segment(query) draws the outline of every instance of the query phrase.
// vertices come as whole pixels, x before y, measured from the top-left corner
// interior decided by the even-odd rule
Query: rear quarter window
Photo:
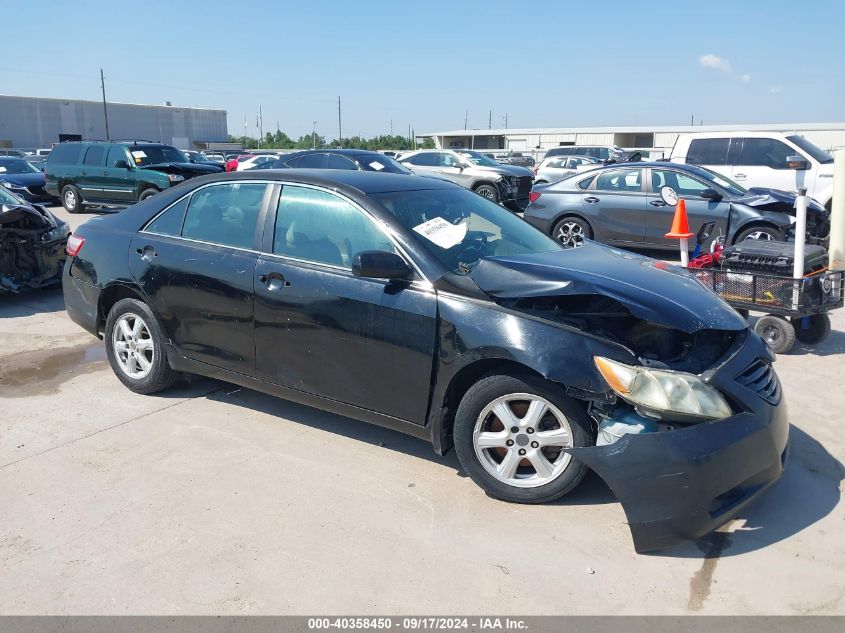
[[[82,152],[85,146],[81,144],[60,144],[53,149],[48,158],[47,162],[52,165],[61,164],[73,165],[78,163]]]

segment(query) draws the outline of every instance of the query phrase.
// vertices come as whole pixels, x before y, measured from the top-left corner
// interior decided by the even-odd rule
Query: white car
[[[237,171],[242,171],[251,169],[266,162],[275,160],[279,158],[280,154],[261,154],[259,155],[254,155],[242,161],[238,161]]]
[[[535,184],[550,183],[556,182],[580,171],[602,166],[602,162],[598,159],[587,156],[554,156],[545,159],[534,169],[535,179]]]
[[[670,155],[670,161],[702,166],[727,177],[747,188],[759,187],[794,192],[798,190],[797,178],[803,177],[803,183],[808,195],[830,210],[831,206],[833,185],[833,159],[829,154],[800,135],[774,132],[757,133],[747,132],[681,134],[678,138]],[[787,163],[787,157],[798,156],[807,162],[807,169],[797,174]]]

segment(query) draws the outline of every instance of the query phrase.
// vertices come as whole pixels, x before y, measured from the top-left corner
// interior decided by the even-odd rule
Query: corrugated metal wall
[[[59,141],[59,134],[79,134],[84,139],[106,139],[102,104],[98,102],[6,96],[0,95],[0,144],[7,141],[11,147],[29,148],[48,147]],[[111,139],[143,139],[174,144],[174,139],[188,139],[189,146],[198,141],[227,142],[228,138],[226,111],[218,110],[108,103],[109,130]]]

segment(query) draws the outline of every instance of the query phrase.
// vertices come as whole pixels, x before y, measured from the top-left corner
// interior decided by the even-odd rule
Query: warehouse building
[[[204,148],[208,142],[228,142],[227,115],[226,110],[117,103],[107,102],[106,107],[108,118],[108,136],[106,132],[106,119],[102,101],[94,101],[13,96],[0,95],[0,147],[28,149],[47,148],[63,140],[128,139],[146,140],[171,144],[182,149]]]
[[[559,128],[489,129],[456,130],[421,134],[417,138],[432,138],[437,148],[469,148],[483,150],[507,150],[542,155],[552,147],[571,145],[592,145],[605,146],[616,145],[625,149],[639,149],[654,158],[668,156],[679,134],[695,132],[780,132],[800,134],[820,147],[830,149],[845,147],[845,123],[802,123],[798,124],[709,125],[692,126]]]

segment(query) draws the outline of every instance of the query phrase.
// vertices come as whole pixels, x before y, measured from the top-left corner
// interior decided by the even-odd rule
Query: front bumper
[[[772,358],[757,336],[750,333],[748,343],[712,377],[711,383],[746,410],[729,418],[670,431],[626,436],[611,445],[569,449],[571,454],[595,471],[608,485],[621,503],[626,514],[636,550],[641,553],[665,548],[686,540],[697,539],[736,517],[741,510],[779,479],[786,463],[789,426],[786,406],[772,370],[776,394],[764,384],[744,384],[737,377],[758,374],[757,366],[767,368]]]

